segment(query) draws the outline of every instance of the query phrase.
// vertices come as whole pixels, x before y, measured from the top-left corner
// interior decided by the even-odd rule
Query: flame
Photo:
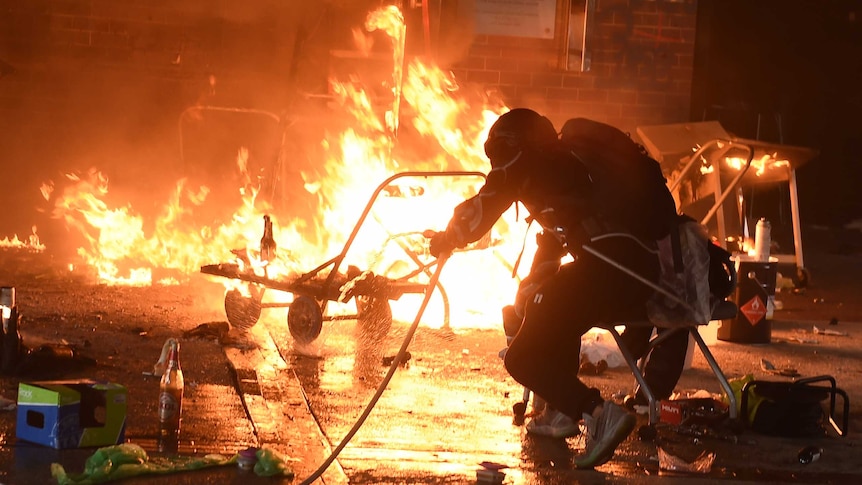
[[[42,252],[46,249],[44,244],[41,243],[37,233],[37,227],[32,225],[32,232],[25,242],[19,239],[16,233],[12,238],[6,237],[0,240],[0,248],[11,248],[27,250],[33,252]]]
[[[757,177],[763,176],[767,170],[790,169],[790,162],[787,160],[781,160],[777,159],[777,153],[772,154],[765,154],[758,159],[752,160],[751,167]],[[739,157],[727,157],[724,162],[734,170],[742,170],[745,166],[746,160]]]
[[[153,284],[154,270],[172,270],[177,276],[199,272],[201,266],[232,259],[232,254],[242,254],[237,263],[269,278],[307,273],[347,249],[340,272],[350,265],[395,278],[415,271],[417,262],[429,260],[423,230],[444,228],[455,205],[475,193],[484,181],[482,176],[402,178],[385,189],[370,208],[362,225],[357,224],[375,187],[393,174],[406,171],[462,170],[484,172],[488,169],[482,144],[492,123],[509,108],[480,94],[472,98],[460,90],[453,75],[415,59],[403,71],[404,18],[394,5],[375,10],[367,18],[366,29],[384,32],[392,39],[393,61],[391,88],[394,103],[383,113],[369,93],[354,82],[331,78],[330,83],[334,103],[350,120],[348,127],[330,127],[316,146],[321,159],[300,171],[305,192],[316,204],[315,214],[281,214],[258,196],[259,188],[247,174],[250,153],[244,148],[237,153],[236,168],[244,177],[239,206],[226,208],[231,220],[216,227],[195,223],[194,211],[212,196],[208,187],[180,179],[154,221],[147,221],[130,206],[113,207],[107,202],[108,176],[97,170],[68,176],[60,189],[51,182],[42,185],[43,196],[54,201],[53,215],[84,237],[78,256],[98,273],[100,280],[110,284]],[[453,255],[442,272],[439,287],[447,296],[435,295],[422,320],[430,325],[499,327],[500,307],[512,302],[518,281],[513,275],[513,263],[523,251],[526,262],[534,250],[529,234],[538,230],[523,223],[524,212],[511,207],[480,246]],[[278,249],[276,260],[265,264],[258,255],[263,214],[271,215]],[[391,303],[396,319],[413,320],[421,295],[408,294]],[[244,288],[241,282],[224,279],[226,288]],[[399,117],[409,133],[396,134]],[[369,49],[367,38],[356,35],[361,48]],[[354,240],[345,248],[350,232],[358,227]],[[530,266],[524,263],[516,272],[521,276]],[[416,277],[427,282],[427,272]],[[445,321],[447,306],[451,321]],[[342,311],[333,303],[333,312]]]
[[[406,36],[406,27],[402,13],[398,7],[392,5],[372,11],[368,16],[364,27],[370,32],[380,30],[386,33],[391,40],[393,45],[392,54],[393,60],[392,83],[393,104],[391,110],[385,113],[385,119],[387,127],[393,134],[397,132],[400,114],[401,88],[403,77],[404,51]]]
[[[777,158],[777,152],[763,154],[760,158],[752,160],[750,170],[756,177],[762,177],[768,172],[776,170],[789,170],[791,166],[789,160]],[[733,156],[735,157],[725,157],[724,164],[732,170],[739,171],[744,169],[746,165],[746,159],[741,157]],[[714,167],[707,161],[705,157],[701,157],[702,164],[700,168],[700,173],[704,175],[714,172]],[[719,143],[717,145],[720,149],[725,144]]]

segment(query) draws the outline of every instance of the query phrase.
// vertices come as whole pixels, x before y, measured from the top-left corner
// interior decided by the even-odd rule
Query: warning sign
[[[752,326],[760,322],[766,315],[767,311],[767,306],[758,294],[750,300],[740,307],[739,309],[748,320]]]

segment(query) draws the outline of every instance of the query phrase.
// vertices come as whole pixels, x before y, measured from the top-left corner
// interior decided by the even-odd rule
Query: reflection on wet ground
[[[416,472],[423,469],[438,476],[455,475],[475,479],[476,465],[481,461],[505,462],[512,467],[520,452],[520,428],[513,426],[509,398],[521,393],[516,384],[505,375],[499,357],[458,347],[458,341],[450,332],[420,327],[409,348],[410,359],[399,368],[365,423],[340,455],[339,461],[346,470],[361,470],[374,462],[377,469],[390,469],[393,473]],[[405,328],[396,324],[388,336],[370,337],[357,330],[357,325],[339,322],[339,329],[330,333],[324,342],[318,342],[318,354],[309,356],[294,352],[288,341],[276,342],[283,351],[291,352],[289,358],[325,434],[331,442],[336,443],[347,433],[376,390],[401,343]]]
[[[763,449],[770,445],[781,457],[797,445],[785,442],[783,451],[760,436],[735,443],[695,439],[662,428],[654,441],[640,441],[636,432],[621,446],[613,460],[594,471],[573,469],[573,459],[584,446],[581,436],[560,440],[528,436],[512,412],[512,405],[521,400],[523,389],[508,376],[497,353],[506,344],[502,331],[433,329],[420,326],[409,347],[411,359],[399,368],[368,419],[340,454],[338,460],[353,483],[474,483],[480,462],[501,463],[508,484],[647,482],[675,479],[659,471],[657,447],[664,446],[692,459],[705,450],[717,450],[718,458],[709,473],[684,476],[682,482],[725,481],[831,483],[849,479],[847,474],[814,473],[795,465],[760,467],[764,459],[776,459]],[[349,432],[381,381],[401,343],[407,325],[396,322],[386,337],[366,338],[353,322],[341,321],[331,326],[313,348],[293,349],[285,332],[267,323],[282,354],[297,374],[310,406],[327,439],[335,446]],[[627,369],[615,368],[588,379],[608,397],[632,390],[633,378]],[[706,369],[691,369],[688,376],[697,385],[714,384]],[[642,416],[639,423],[646,424],[646,418]]]

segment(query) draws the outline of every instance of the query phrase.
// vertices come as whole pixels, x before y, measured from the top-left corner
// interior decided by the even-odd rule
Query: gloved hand
[[[436,258],[445,253],[450,253],[456,247],[450,240],[446,232],[442,231],[443,232],[438,232],[431,236],[429,246],[429,251],[432,256]]]

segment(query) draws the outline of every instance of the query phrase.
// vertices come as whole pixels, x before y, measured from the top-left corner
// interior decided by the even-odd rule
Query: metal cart
[[[339,271],[362,226],[372,214],[372,208],[379,197],[395,180],[403,178],[426,178],[441,177],[474,179],[481,184],[486,176],[482,172],[459,171],[405,172],[392,175],[376,187],[339,254],[308,272],[288,278],[274,278],[257,274],[246,265],[235,263],[222,263],[201,266],[201,273],[242,281],[248,284],[248,296],[236,288],[227,292],[224,301],[226,315],[232,326],[247,329],[257,322],[263,308],[288,307],[287,322],[290,335],[300,344],[310,343],[319,336],[324,321],[355,319],[375,326],[374,331],[386,334],[391,324],[391,310],[388,300],[396,300],[408,293],[422,294],[430,290],[430,278],[437,260],[423,256],[427,244],[428,231],[395,234],[387,232],[389,236],[383,245],[394,243],[400,247],[414,267],[397,275],[377,274],[351,266],[344,272]],[[355,298],[357,314],[326,316],[328,302],[347,302]],[[295,296],[291,303],[263,303],[262,299],[267,289],[291,293]],[[442,297],[444,306],[444,328],[448,327],[448,300],[442,286],[438,281],[435,285]]]

